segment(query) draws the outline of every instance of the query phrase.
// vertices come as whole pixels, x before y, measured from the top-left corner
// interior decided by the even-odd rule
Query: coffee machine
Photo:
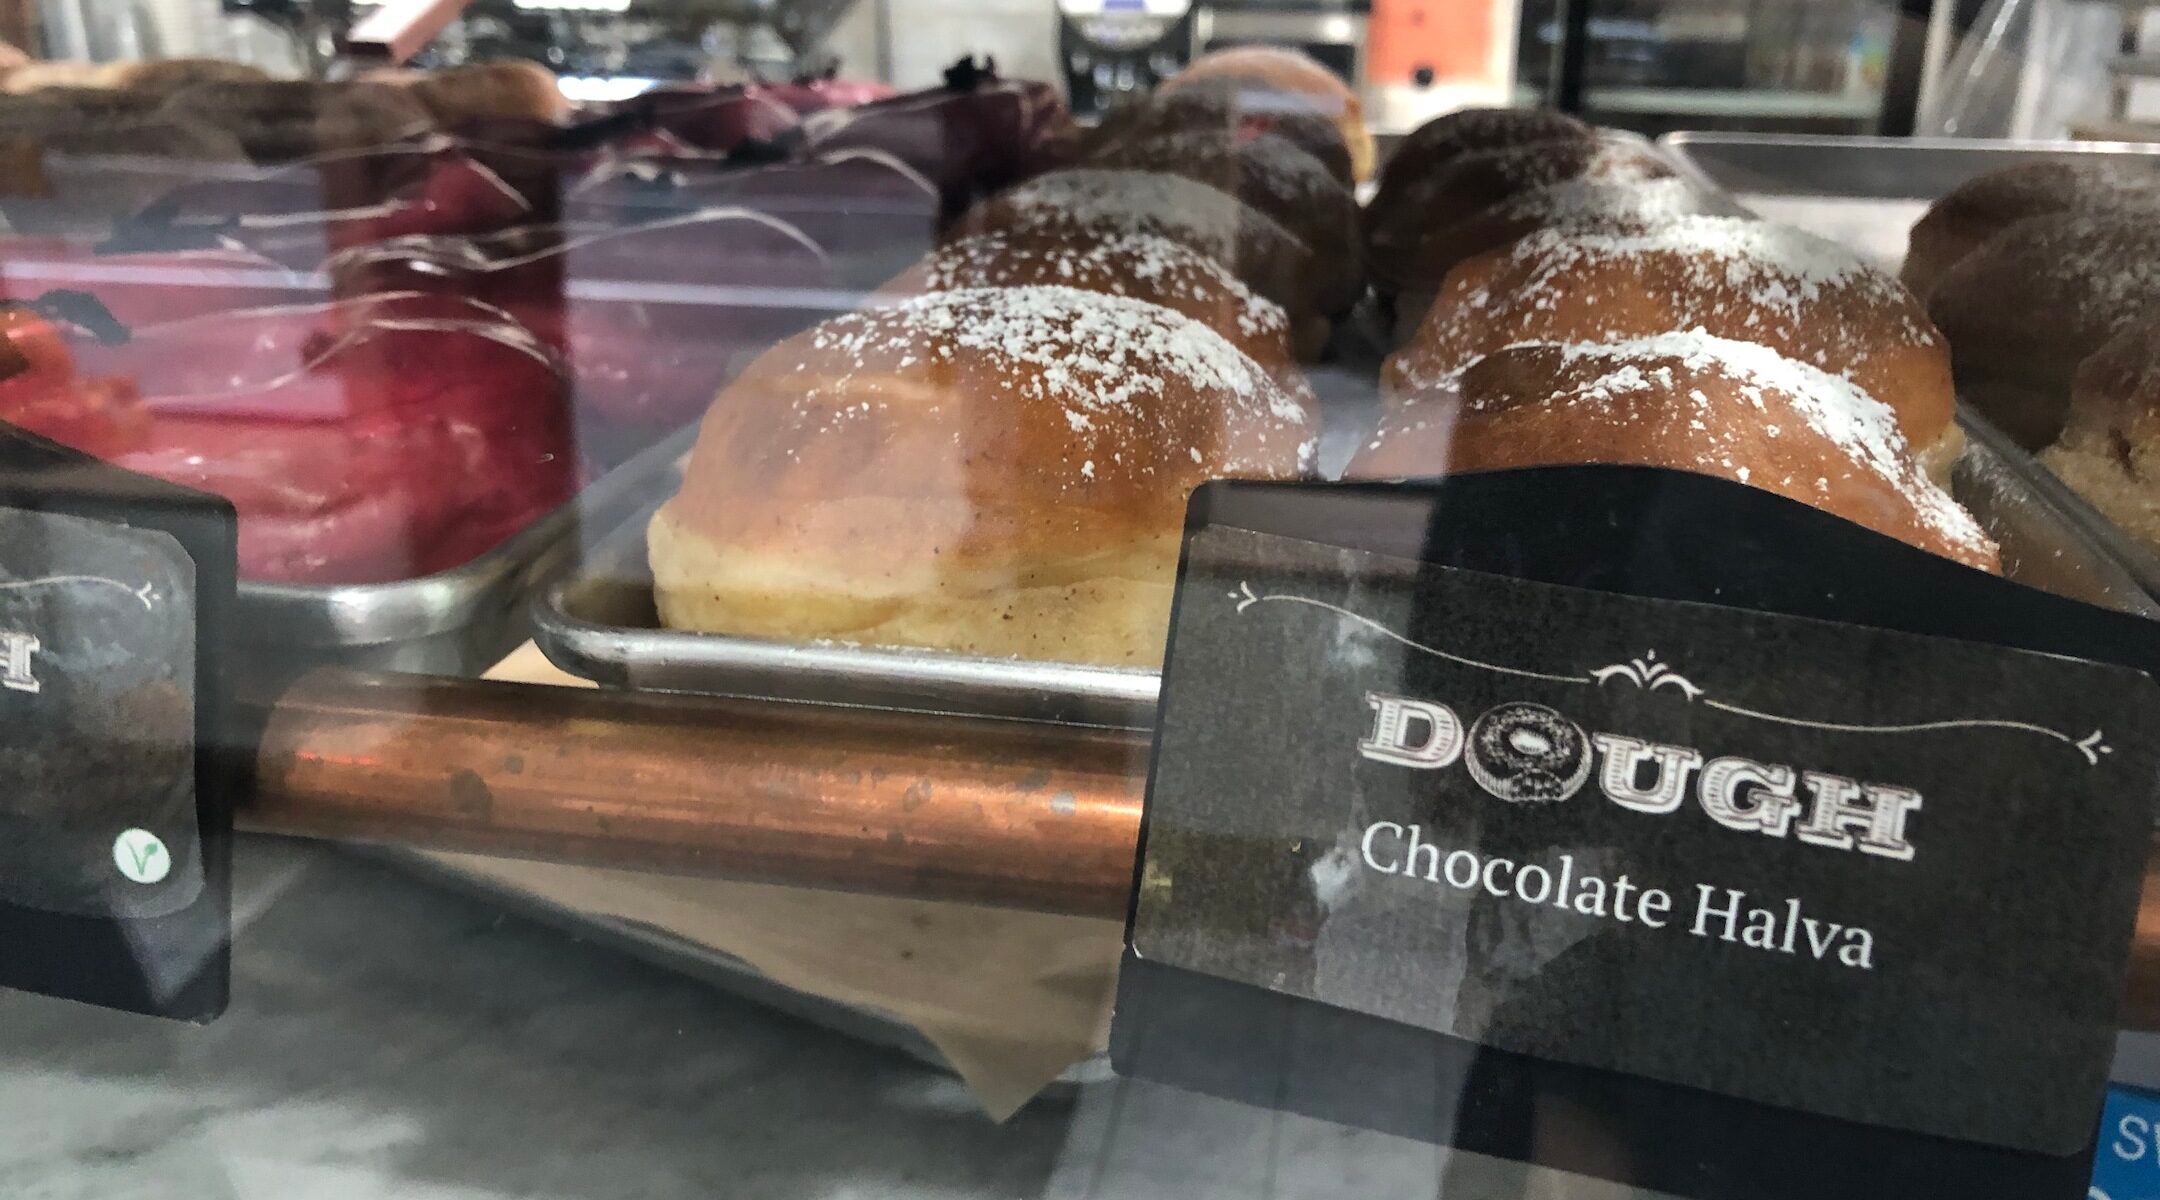
[[[1083,117],[1099,116],[1148,92],[1157,83],[1180,71],[1195,55],[1197,11],[1189,0],[1057,0],[1059,19],[1059,54],[1066,73],[1070,108]]]

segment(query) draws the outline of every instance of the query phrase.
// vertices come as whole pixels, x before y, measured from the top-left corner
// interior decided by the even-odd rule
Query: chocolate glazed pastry
[[[1958,261],[2011,224],[2031,217],[2070,212],[2152,212],[2152,219],[2160,219],[2160,171],[2146,163],[2041,161],[2022,164],[1982,175],[1954,189],[1936,201],[1913,229],[1900,278],[1925,300],[1940,279]]]
[[[1649,144],[1626,134],[1601,134],[1592,140],[1570,139],[1460,154],[1405,185],[1392,203],[1367,206],[1366,219],[1368,246],[1376,286],[1387,292],[1400,290],[1405,281],[1397,270],[1417,261],[1428,238],[1519,196],[1568,181],[1635,182],[1671,177],[1675,172]]]
[[[1390,222],[1412,188],[1465,154],[1550,142],[1592,142],[1599,136],[1594,128],[1573,117],[1540,109],[1467,109],[1428,121],[1404,137],[1379,174],[1378,184],[1367,210],[1369,220],[1376,223]]]
[[[1928,299],[1929,315],[1951,344],[1959,392],[1987,418],[2028,449],[2044,448],[2062,433],[2073,377],[2081,363],[2119,332],[2160,308],[2160,273],[2151,269],[2160,259],[2160,222],[2138,215],[2067,212],[2016,221],[1944,272]]]

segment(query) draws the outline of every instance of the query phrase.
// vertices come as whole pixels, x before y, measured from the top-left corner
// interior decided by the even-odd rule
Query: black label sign
[[[197,820],[194,566],[176,539],[161,531],[130,528],[64,514],[0,509],[0,721],[9,730],[0,757],[0,901],[59,913],[136,918],[169,915],[191,904],[204,888]]]
[[[2114,1039],[2121,980],[2152,821],[2160,701],[2150,677],[2127,667],[1826,621],[1538,583],[1212,525],[1190,536],[1165,685],[1131,948],[1138,959],[1387,1019],[1498,1049],[1827,1117],[2046,1155],[2072,1155],[2090,1144]]]
[[[231,807],[244,757],[229,722],[222,661],[213,651],[222,644],[235,594],[236,518],[227,501],[128,473],[0,425],[0,721],[8,732],[0,741],[0,984],[133,1011],[197,1020],[213,1018],[226,1003],[229,968]]]

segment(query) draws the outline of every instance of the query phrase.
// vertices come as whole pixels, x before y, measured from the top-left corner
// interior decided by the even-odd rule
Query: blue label
[[[2110,1088],[2103,1116],[2088,1200],[2160,1200],[2160,1094],[2117,1086]]]

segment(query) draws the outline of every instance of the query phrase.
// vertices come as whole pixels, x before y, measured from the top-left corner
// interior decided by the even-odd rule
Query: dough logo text
[[[1595,778],[1597,791],[1613,804],[1637,813],[1669,816],[1691,800],[1715,823],[1730,830],[1776,838],[1792,837],[1808,845],[1910,862],[1916,851],[1906,832],[1911,815],[1922,808],[1923,797],[1912,789],[1732,755],[1708,756],[1698,748],[1654,742],[1614,732],[1588,732],[1551,707],[1525,702],[1501,703],[1467,724],[1446,704],[1380,693],[1366,693],[1372,723],[1358,747],[1363,758],[1417,770],[1440,770],[1459,764],[1486,793],[1509,803],[1557,803],[1571,798]]]

